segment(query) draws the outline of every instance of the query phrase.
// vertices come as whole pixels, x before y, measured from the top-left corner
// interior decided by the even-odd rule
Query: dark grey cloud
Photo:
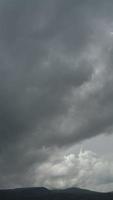
[[[43,148],[67,147],[72,144],[103,133],[112,133],[112,127],[113,115],[112,108],[113,104],[112,101],[113,97],[112,90],[113,77],[112,56],[112,28],[113,30],[112,17],[113,5],[112,1],[83,1],[73,0],[69,1],[43,0],[29,1],[6,0],[0,2],[0,96],[0,158],[1,168],[0,173],[1,177],[0,184],[1,187],[9,187],[9,183],[12,185],[21,185],[32,184],[32,180],[28,176],[29,171],[37,160],[39,165],[47,160],[51,154],[52,150],[47,153]]]

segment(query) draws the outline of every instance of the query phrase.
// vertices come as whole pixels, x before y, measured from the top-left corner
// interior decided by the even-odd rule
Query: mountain
[[[33,187],[29,188],[22,188],[12,189],[4,190],[0,190],[0,200],[113,200],[113,192],[106,193],[102,193],[86,190],[78,188],[59,189],[53,190],[49,190],[43,187]]]

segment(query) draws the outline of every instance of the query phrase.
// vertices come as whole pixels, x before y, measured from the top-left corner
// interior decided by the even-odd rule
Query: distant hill
[[[106,193],[102,193],[86,190],[78,188],[59,189],[53,190],[49,190],[43,187],[32,187],[30,188],[22,188],[12,189],[4,190],[0,190],[0,200],[113,200],[113,194],[112,192]]]

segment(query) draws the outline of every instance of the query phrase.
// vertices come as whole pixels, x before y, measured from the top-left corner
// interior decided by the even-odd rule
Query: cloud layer
[[[112,21],[113,17],[113,5],[112,1],[89,1],[61,0],[63,1],[55,0],[42,1],[40,0],[33,1],[27,0],[10,0],[0,1],[0,161],[1,165],[0,174],[1,178],[0,183],[0,187],[6,187],[10,184],[25,185],[29,182],[30,186],[32,181],[28,176],[29,171],[38,160],[39,167],[44,162],[48,160],[52,153],[44,151],[44,148],[67,148],[72,145],[84,140],[104,133],[111,134],[113,129],[113,91],[112,87],[113,83],[113,61],[112,57],[113,49],[113,25]]]
[[[76,187],[87,188],[91,190],[105,191],[109,191],[112,190],[113,184],[113,162],[109,160],[104,159],[106,158],[99,157],[94,153],[90,151],[86,150],[82,150],[77,154],[68,154],[63,156],[58,154],[54,157],[51,157],[49,161],[43,164],[38,168],[36,168],[35,177],[35,181],[36,181],[35,185],[42,185],[46,187],[53,188],[61,188]]]

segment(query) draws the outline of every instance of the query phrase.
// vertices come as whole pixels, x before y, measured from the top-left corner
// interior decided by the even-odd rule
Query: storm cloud
[[[31,171],[36,162],[38,167],[48,160],[55,148],[67,148],[77,143],[101,134],[112,134],[113,128],[113,60],[112,56],[113,50],[113,2],[109,0],[108,1],[70,0],[36,0],[32,1],[28,0],[6,0],[0,2],[0,167],[1,165],[0,174],[0,187],[32,185],[33,183]],[[49,151],[46,149],[53,149]]]

